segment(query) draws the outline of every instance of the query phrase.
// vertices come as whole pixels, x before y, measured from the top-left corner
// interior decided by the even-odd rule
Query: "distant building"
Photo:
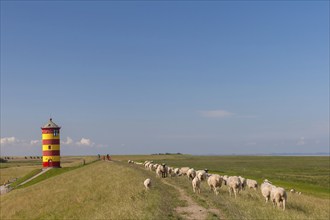
[[[60,168],[60,130],[61,128],[52,121],[52,118],[50,118],[48,123],[41,127],[42,133],[42,141],[43,161],[43,168],[53,167]]]

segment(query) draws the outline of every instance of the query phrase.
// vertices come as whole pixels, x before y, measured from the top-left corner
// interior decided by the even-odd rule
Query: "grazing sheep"
[[[245,190],[247,183],[246,179],[243,177],[239,176],[239,178],[241,182],[240,190]]]
[[[144,164],[144,165],[146,169],[149,169],[149,165],[153,163],[150,161],[149,161]]]
[[[175,168],[174,171],[175,175],[179,175],[180,173],[180,169],[179,168]]]
[[[151,185],[151,180],[152,179],[148,178],[144,181],[144,185],[146,189],[146,190],[150,189]]]
[[[156,173],[157,177],[161,177],[162,175],[162,166],[158,166],[156,170]]]
[[[204,170],[197,170],[196,173],[197,178],[201,181],[203,181],[207,179],[207,172]]]
[[[239,177],[235,176],[232,176],[228,177],[227,181],[227,185],[229,188],[229,192],[231,197],[231,193],[234,192],[235,197],[236,199],[236,197],[239,192],[241,187],[241,183]]]
[[[266,179],[261,185],[260,189],[261,189],[262,194],[266,201],[266,203],[270,200],[271,192],[272,190],[275,186],[271,184],[271,182]]]
[[[182,175],[187,175],[188,170],[191,168],[187,167],[181,167],[179,173],[180,177]]]
[[[225,175],[223,177],[223,184],[226,185],[227,185],[227,181],[228,177],[229,176]]]
[[[152,171],[154,171],[158,168],[159,164],[154,164],[152,168]]]
[[[254,188],[252,189],[257,190],[258,186],[258,184],[256,180],[247,179],[246,182],[247,186],[249,189]]]
[[[174,172],[173,167],[168,167],[168,174],[170,177],[175,176]]]
[[[151,162],[149,161],[144,161],[143,165],[146,167],[146,164]]]
[[[194,168],[190,168],[187,172],[187,176],[189,180],[193,180],[194,179],[196,175],[196,170],[195,172]]]
[[[278,208],[282,206],[284,212],[287,200],[287,195],[285,189],[281,187],[273,187],[271,191],[271,201],[273,202],[274,208],[276,204]]]
[[[219,189],[222,185],[223,179],[220,175],[216,174],[211,174],[213,175],[210,175],[207,181],[209,186],[211,190],[213,190],[216,195],[218,195],[219,191],[218,193],[218,187]]]
[[[156,175],[159,177],[163,177],[163,178],[167,177],[168,172],[168,168],[164,163],[163,165],[159,165],[156,170]]]
[[[196,189],[198,193],[201,193],[200,185],[201,181],[197,178],[197,175],[192,181],[192,185],[194,193],[196,193]]]

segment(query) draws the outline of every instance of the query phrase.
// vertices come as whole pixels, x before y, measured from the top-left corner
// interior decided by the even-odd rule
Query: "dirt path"
[[[18,185],[19,186],[23,185],[29,182],[34,179],[43,174],[53,168],[47,168],[45,169],[44,169],[39,173],[34,176],[23,182]]]
[[[187,202],[187,206],[183,207],[177,207],[175,210],[183,219],[192,220],[194,219],[199,220],[207,219],[209,213],[211,213],[211,214],[215,216],[213,217],[219,219],[223,219],[222,215],[218,209],[212,208],[207,209],[197,204],[191,197],[186,194],[184,190],[179,187],[175,185],[171,184],[165,180],[163,182],[168,185],[176,189],[179,193],[179,199]]]
[[[9,192],[13,189],[10,185],[11,184],[6,184],[8,185],[4,185],[0,186],[0,195],[1,195],[5,194]],[[25,183],[29,182],[39,176],[51,169],[52,168],[46,168],[48,169],[44,169],[39,173],[27,180],[19,184],[18,186],[24,185]]]

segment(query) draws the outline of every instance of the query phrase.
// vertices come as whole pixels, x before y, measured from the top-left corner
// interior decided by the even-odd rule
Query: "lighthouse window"
[[[58,130],[54,130],[54,134],[52,135],[57,136],[58,136],[58,132],[59,134]]]
[[[51,149],[51,146],[49,144],[48,149]]]

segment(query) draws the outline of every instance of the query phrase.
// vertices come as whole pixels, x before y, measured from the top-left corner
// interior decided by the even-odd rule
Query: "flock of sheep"
[[[217,195],[219,194],[219,189],[222,185],[226,185],[228,188],[230,196],[232,196],[232,192],[236,198],[240,191],[248,188],[252,189],[257,190],[258,184],[256,180],[246,179],[240,176],[221,176],[217,174],[210,174],[207,169],[203,170],[194,170],[194,168],[186,167],[176,168],[170,167],[165,164],[158,164],[151,161],[145,161],[144,163],[136,162],[128,159],[128,163],[142,165],[148,170],[156,172],[156,177],[164,177],[171,176],[169,177],[180,176],[186,176],[191,182],[194,193],[201,193],[201,188],[200,186],[202,181],[206,181],[211,190]],[[284,188],[273,185],[269,180],[265,179],[261,186],[260,185],[261,192],[266,201],[266,202],[271,201],[273,205],[283,209],[284,211],[287,201],[287,194]],[[144,181],[144,185],[147,190],[151,188],[151,179],[149,178]]]

